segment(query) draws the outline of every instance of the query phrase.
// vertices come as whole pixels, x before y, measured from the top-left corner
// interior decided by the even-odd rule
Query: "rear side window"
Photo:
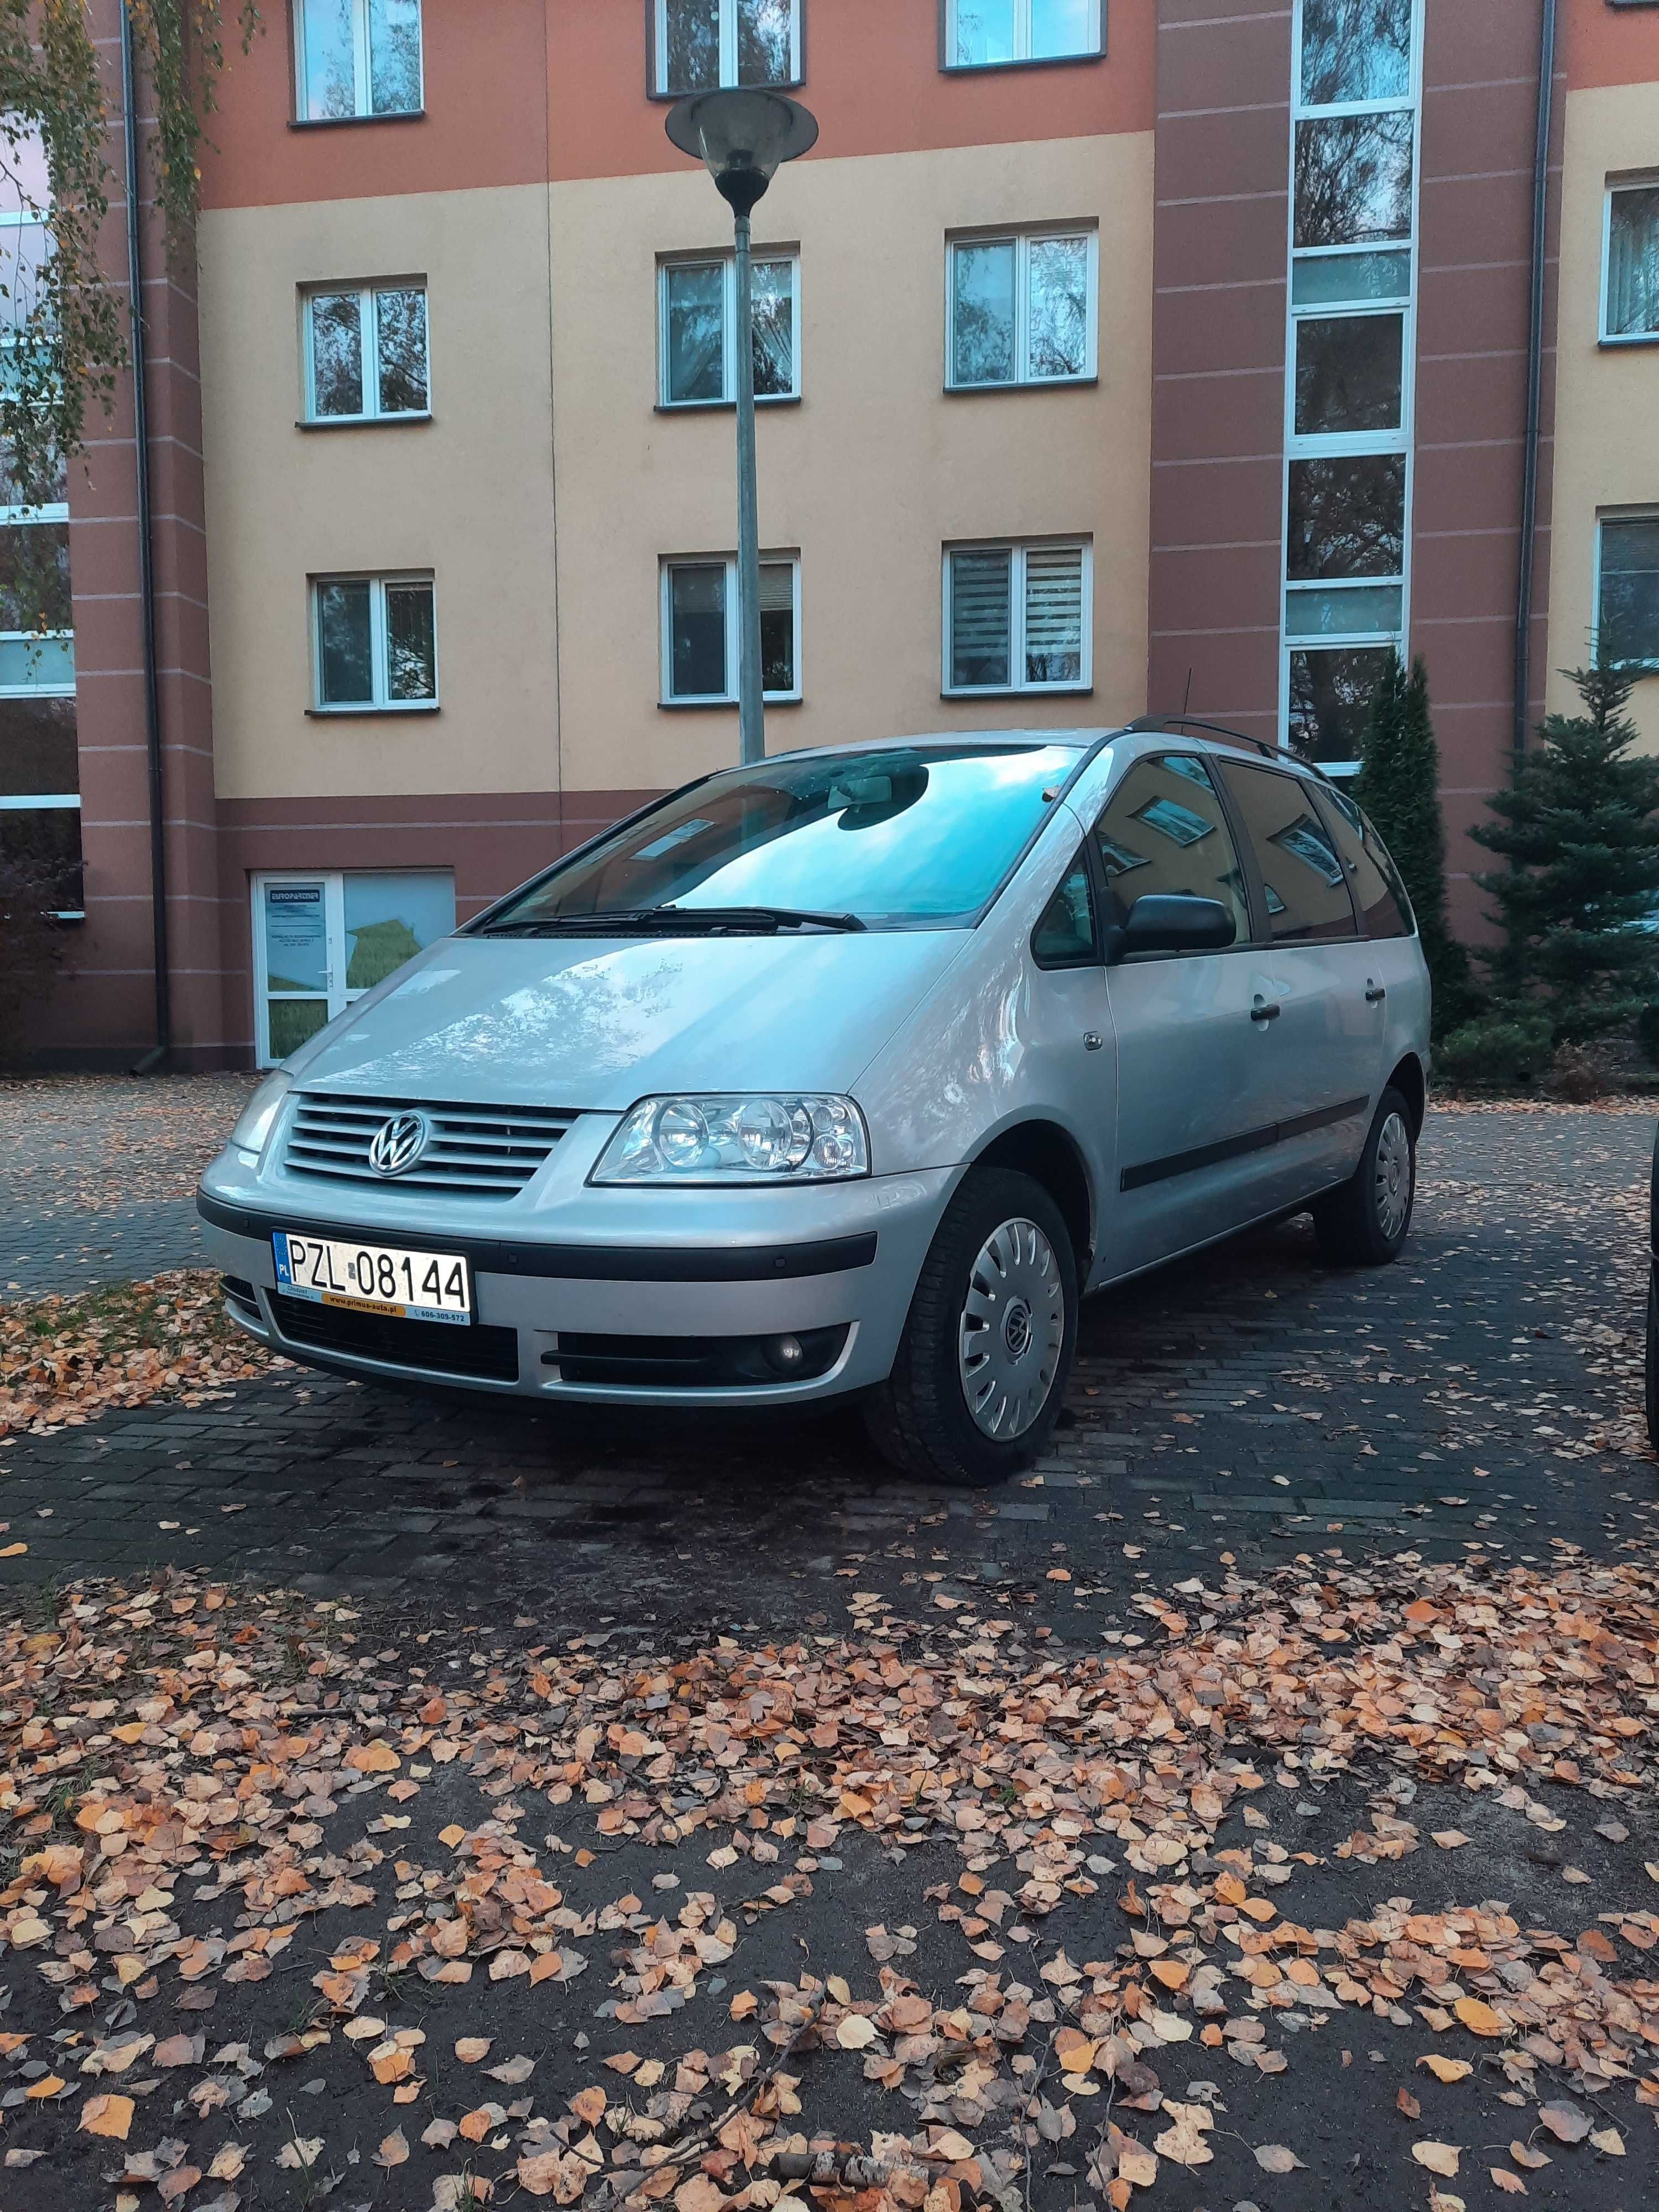
[[[1310,942],[1354,937],[1356,931],[1343,863],[1304,781],[1276,771],[1228,761],[1224,771],[1255,855],[1264,890],[1271,937],[1276,942]]]
[[[1195,755],[1170,755],[1150,757],[1133,765],[1096,823],[1093,838],[1108,885],[1109,921],[1121,927],[1135,900],[1147,893],[1204,896],[1221,902],[1234,916],[1237,944],[1248,944],[1252,933],[1243,876],[1220,799],[1205,761]]]
[[[1411,936],[1414,926],[1408,898],[1398,872],[1369,820],[1348,795],[1334,787],[1319,791],[1319,802],[1350,874],[1365,935],[1373,939]]]

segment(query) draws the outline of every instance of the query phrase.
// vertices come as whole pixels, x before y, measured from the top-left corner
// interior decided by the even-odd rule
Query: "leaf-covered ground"
[[[791,1641],[665,1644],[626,1631],[550,1638],[530,1616],[442,1626],[190,1578],[75,1586],[6,1628],[0,1648],[4,1888],[0,1893],[0,2208],[450,2207],[544,2197],[564,2205],[956,2212],[962,2207],[1487,2205],[1504,2194],[1607,2209],[1653,2203],[1659,2097],[1659,1850],[1655,1814],[1659,1563],[1636,1546],[1607,1564],[1559,1545],[1548,1562],[1511,1568],[1298,1560],[1262,1583],[1233,1572],[1141,1595],[1088,1654],[975,1600],[920,1625],[855,1591],[848,1628]]]
[[[114,1408],[137,1407],[163,1397],[199,1405],[222,1395],[228,1385],[256,1376],[277,1362],[227,1317],[216,1272],[179,1269],[76,1295],[0,1301],[0,1437],[21,1430],[45,1435]]]

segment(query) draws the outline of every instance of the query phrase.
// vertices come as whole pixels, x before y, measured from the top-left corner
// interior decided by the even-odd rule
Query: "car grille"
[[[515,1383],[519,1376],[518,1340],[514,1329],[477,1324],[461,1327],[353,1311],[274,1294],[270,1303],[279,1332],[289,1344],[400,1366]]]
[[[410,1102],[397,1099],[300,1093],[296,1100],[285,1142],[284,1165],[287,1174],[327,1181],[473,1197],[510,1199],[523,1189],[576,1118],[574,1114],[550,1109],[419,1103],[431,1127],[431,1136],[419,1161],[395,1179],[378,1176],[369,1165],[369,1143],[386,1121],[410,1109]]]

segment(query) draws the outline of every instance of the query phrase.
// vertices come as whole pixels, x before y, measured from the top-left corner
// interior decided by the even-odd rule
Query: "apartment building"
[[[143,215],[146,420],[138,435],[129,390],[57,509],[0,519],[66,539],[73,623],[24,667],[0,635],[0,836],[58,840],[70,953],[40,1042],[49,1058],[127,1063],[153,1043],[157,905],[166,918],[165,1016],[178,1065],[277,1059],[411,952],[645,797],[736,758],[732,283],[727,210],[662,131],[672,97],[720,82],[776,83],[811,106],[822,135],[756,210],[762,614],[770,750],[956,727],[1107,725],[1151,709],[1228,722],[1351,772],[1368,694],[1390,646],[1424,654],[1434,693],[1459,916],[1478,927],[1468,836],[1523,733],[1599,634],[1636,665],[1644,739],[1659,747],[1659,14],[1652,0],[295,0],[223,79],[191,269]],[[146,721],[152,664],[161,817],[154,822]]]

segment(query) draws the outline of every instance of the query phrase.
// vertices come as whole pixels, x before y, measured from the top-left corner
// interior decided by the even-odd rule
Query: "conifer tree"
[[[1583,704],[1576,715],[1549,714],[1540,726],[1540,742],[1520,760],[1513,781],[1489,801],[1497,821],[1474,829],[1475,841],[1510,864],[1475,878],[1493,901],[1504,933],[1503,946],[1487,959],[1498,992],[1508,1005],[1547,1012],[1555,1042],[1587,1039],[1625,1025],[1653,998],[1659,981],[1659,936],[1652,927],[1659,904],[1659,759],[1632,755],[1637,729],[1625,711],[1634,680],[1624,666],[1603,660],[1592,668],[1567,672]]]
[[[1414,659],[1408,675],[1398,654],[1391,654],[1387,672],[1372,698],[1354,793],[1374,823],[1403,878],[1413,904],[1433,988],[1433,1029],[1437,1038],[1468,1018],[1474,1009],[1474,994],[1468,952],[1449,932],[1447,908],[1444,836],[1438,788],[1438,754],[1431,720],[1426,673],[1421,657]]]

